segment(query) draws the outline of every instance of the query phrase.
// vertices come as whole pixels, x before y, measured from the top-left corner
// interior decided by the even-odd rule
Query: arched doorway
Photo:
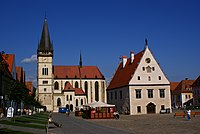
[[[74,105],[70,104],[70,111],[73,111],[73,106]]]
[[[66,108],[69,109],[69,105],[67,103]]]
[[[146,106],[147,110],[147,114],[157,113],[156,112],[156,105],[153,103],[151,102]]]

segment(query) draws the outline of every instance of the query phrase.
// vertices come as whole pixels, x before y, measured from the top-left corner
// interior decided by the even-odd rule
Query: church
[[[106,84],[105,79],[103,75],[100,71],[97,66],[82,66],[82,58],[80,54],[80,61],[79,65],[69,66],[63,66],[53,65],[53,57],[54,53],[53,44],[51,43],[50,36],[48,29],[47,20],[45,16],[42,33],[40,41],[38,45],[37,54],[37,91],[38,99],[44,107],[46,106],[47,111],[51,111],[58,112],[59,107],[64,107],[68,108],[72,111],[74,111],[75,107],[93,102],[97,101],[106,102]]]
[[[146,39],[145,49],[136,54],[134,52],[130,52],[130,58],[127,58],[127,56],[122,56],[122,60],[119,65],[107,89],[107,102],[111,104],[116,104],[116,110],[121,113],[134,115],[139,114],[159,113],[162,110],[168,109],[168,112],[171,108],[170,85],[169,81],[149,49],[147,40]]]

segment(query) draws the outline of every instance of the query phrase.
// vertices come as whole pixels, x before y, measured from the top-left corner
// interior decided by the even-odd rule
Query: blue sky
[[[137,53],[144,49],[145,39],[148,38],[149,47],[166,75],[170,81],[179,81],[186,78],[195,79],[200,75],[200,63],[199,59],[200,55],[199,51],[200,49],[200,0],[137,0],[62,0],[0,0],[0,45],[1,51],[5,51],[5,53],[15,53],[16,66],[21,66],[26,70],[26,80],[36,80],[36,68],[37,64],[36,59],[37,48],[41,35],[45,13],[46,12],[50,35],[52,41],[54,46],[54,65],[79,65],[80,50],[82,54],[83,65],[93,65],[98,66],[101,71],[108,81],[112,77],[119,63],[119,57],[123,55],[129,56],[130,51]]]

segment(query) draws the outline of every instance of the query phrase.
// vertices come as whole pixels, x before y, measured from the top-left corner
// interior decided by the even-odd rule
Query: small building
[[[187,105],[192,105],[193,101],[192,103],[193,95],[192,90],[192,86],[194,82],[194,80],[190,80],[186,79],[178,83],[176,87],[173,87],[171,86],[172,105],[173,107],[178,108],[183,107]]]
[[[121,113],[134,115],[137,114],[160,113],[160,110],[163,110],[167,108],[171,109],[170,87],[170,83],[165,75],[162,70],[160,66],[152,54],[148,46],[147,39],[145,49],[135,55],[133,51],[130,54],[130,58],[127,58],[127,56],[122,56],[122,60],[119,65],[107,89],[107,103],[116,105],[116,110]]]

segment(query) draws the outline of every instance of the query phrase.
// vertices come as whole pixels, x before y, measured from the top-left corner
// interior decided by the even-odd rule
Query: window
[[[111,91],[111,101],[113,99],[113,95]]]
[[[155,67],[152,67],[152,71],[155,71]]]
[[[107,100],[109,100],[109,92],[107,92]]]
[[[78,106],[78,99],[76,99],[76,106]]]
[[[138,80],[140,80],[140,76],[138,76]]]
[[[136,92],[136,97],[137,99],[141,98],[141,89],[137,89],[135,90]]]
[[[81,99],[81,105],[83,105],[83,99]]]
[[[147,73],[151,73],[151,67],[149,65],[147,68],[146,66]]]
[[[99,84],[96,80],[95,85],[95,100],[98,101],[99,101]]]
[[[141,106],[137,106],[137,113],[141,113]]]
[[[153,89],[147,89],[148,91],[148,98],[153,98]]]
[[[120,91],[120,99],[122,99],[122,91]]]
[[[117,99],[117,91],[115,91],[115,99]]]
[[[79,86],[78,82],[76,80],[75,84],[75,88],[78,88]]]
[[[45,93],[46,92],[46,88],[44,88]]]
[[[72,101],[72,95],[70,95],[70,101]]]
[[[59,88],[59,83],[56,81],[54,85],[54,89],[58,90]]]
[[[88,97],[88,82],[86,80],[84,85],[86,97]]]
[[[67,80],[65,83],[65,88],[68,82],[69,83]]]
[[[163,89],[159,89],[160,93],[160,98],[165,98],[165,90]]]
[[[57,106],[61,106],[61,99],[59,97],[57,100]]]
[[[42,68],[42,75],[48,75],[48,68]]]
[[[165,108],[165,106],[163,105],[161,105],[161,110],[164,110]]]
[[[159,76],[158,79],[161,80],[161,76]]]
[[[188,98],[186,94],[185,96],[186,100]]]
[[[142,67],[143,71],[145,71],[145,67]]]
[[[48,81],[43,81],[43,84],[48,84]]]
[[[149,75],[148,77],[148,81],[151,81],[151,77]]]
[[[190,95],[188,95],[188,96],[190,100]]]
[[[67,102],[69,100],[69,96],[67,94],[66,99]]]

